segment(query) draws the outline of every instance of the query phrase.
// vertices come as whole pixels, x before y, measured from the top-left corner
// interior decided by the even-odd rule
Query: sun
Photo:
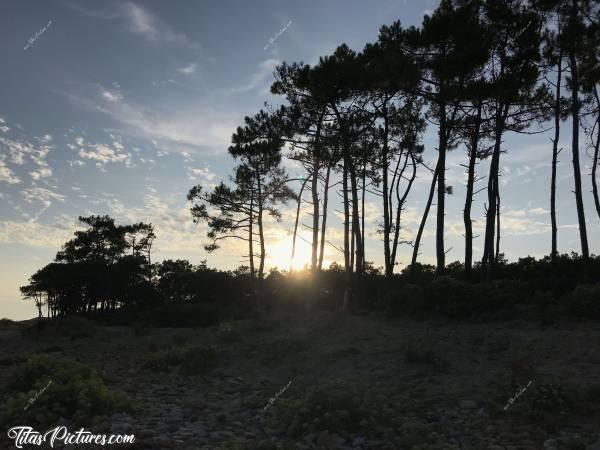
[[[292,262],[292,237],[290,236],[284,238],[267,248],[266,266],[270,268],[276,267],[280,270],[288,270],[292,267],[294,270],[303,269],[305,266],[310,267],[311,261],[311,246],[301,238],[298,236],[296,240],[296,245],[294,259]]]

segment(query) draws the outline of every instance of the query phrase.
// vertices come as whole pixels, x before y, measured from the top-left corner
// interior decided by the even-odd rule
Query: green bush
[[[182,373],[188,375],[192,375],[205,372],[215,367],[217,360],[217,353],[215,349],[211,347],[197,346],[187,348],[178,350],[173,349],[156,352],[149,355],[143,365],[143,367],[149,369],[157,371],[170,371],[176,369]]]
[[[423,316],[425,307],[424,300],[424,290],[421,286],[411,283],[407,283],[399,288],[386,290],[379,306],[383,308],[386,313],[395,316]]]
[[[64,337],[72,339],[77,339],[93,337],[96,333],[97,329],[96,323],[84,317],[78,316],[71,316],[67,317],[61,317],[53,319],[37,319],[22,331],[27,335],[37,335],[42,334],[46,336],[59,337]]]
[[[397,448],[411,450],[431,450],[443,448],[444,449],[450,449],[454,447],[445,444],[443,437],[435,431],[435,427],[429,424],[424,424],[408,419],[396,430],[396,439],[393,441]]]
[[[61,417],[71,419],[76,425],[87,426],[97,417],[109,415],[119,411],[128,411],[132,409],[129,400],[122,395],[110,391],[96,371],[92,368],[69,360],[41,355],[36,355],[13,367],[5,384],[2,388],[6,400],[1,407],[0,416],[4,425],[24,423],[41,427],[48,427],[57,422]]]
[[[276,338],[267,342],[263,349],[264,353],[261,361],[266,364],[271,364],[283,361],[291,357],[295,357],[299,354],[308,351],[311,346],[311,342],[307,337],[299,336],[288,336],[284,337]]]
[[[427,310],[450,318],[464,317],[471,314],[474,308],[474,299],[472,286],[468,283],[457,280],[448,276],[439,276],[425,287],[426,305]]]
[[[572,314],[578,317],[596,319],[600,318],[600,284],[591,284],[587,285],[581,285],[575,288],[571,293],[567,294],[561,298],[562,301]]]
[[[182,305],[170,305],[157,308],[144,312],[140,314],[139,321],[144,324],[151,326],[162,327],[191,327],[198,326],[205,327],[217,324],[221,319],[220,311],[215,304],[184,304]]]
[[[350,433],[372,434],[380,426],[388,424],[396,415],[392,405],[386,405],[384,397],[376,395],[364,385],[340,380],[336,380],[323,383],[315,387],[309,388],[300,399],[279,399],[275,405],[279,412],[287,434],[294,436],[325,430],[343,435]]]
[[[17,324],[14,321],[7,318],[3,318],[1,319],[0,320],[0,328],[6,327],[6,328],[15,326]]]

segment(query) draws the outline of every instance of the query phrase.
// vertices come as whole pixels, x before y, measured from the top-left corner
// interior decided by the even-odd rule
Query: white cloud
[[[27,158],[37,167],[29,173],[34,180],[52,176],[52,169],[47,162],[46,158],[53,146],[48,143],[53,140],[51,135],[46,134],[40,138],[36,137],[33,139],[41,143],[37,144],[22,140],[17,140],[0,137],[0,142],[1,146],[7,149],[2,151],[8,156],[10,162],[17,165],[25,165]],[[4,182],[12,179],[12,184],[16,183],[14,176],[10,177],[12,172],[5,163],[1,163]]]
[[[187,66],[178,69],[179,72],[183,74],[190,75],[196,72],[197,68],[197,64],[196,63],[192,63]]]
[[[8,166],[7,167],[3,160],[0,160],[0,181],[10,184],[17,184],[21,182],[21,181]]]
[[[102,95],[103,99],[110,102],[116,102],[120,101],[124,98],[123,97],[119,92],[106,90],[107,91],[103,91],[101,95]]]
[[[52,176],[52,169],[49,167],[42,167],[38,169],[31,172],[30,171],[30,175],[34,181],[38,181],[42,178],[44,178]]]
[[[61,202],[65,202],[66,196],[42,187],[33,186],[24,190],[22,193],[24,197],[26,202],[31,203],[38,202],[42,204],[47,208],[51,206],[53,200]]]
[[[0,221],[0,244],[20,244],[40,248],[48,248],[58,250],[62,244],[72,236],[74,225],[66,228],[63,224],[57,223],[50,225],[46,225],[33,220],[21,222],[9,220]]]
[[[102,166],[108,163],[120,163],[131,164],[131,155],[128,153],[123,153],[118,150],[120,149],[114,149],[104,144],[90,144],[87,146],[88,150],[82,149],[79,150],[79,155],[81,158],[95,161],[97,166]]]

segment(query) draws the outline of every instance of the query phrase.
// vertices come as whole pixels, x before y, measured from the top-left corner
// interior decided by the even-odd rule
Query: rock
[[[544,450],[557,450],[557,448],[558,444],[556,439],[548,439],[544,442],[543,446]]]

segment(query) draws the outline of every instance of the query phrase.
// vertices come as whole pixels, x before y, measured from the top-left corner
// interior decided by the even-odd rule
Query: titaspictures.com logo
[[[89,444],[102,446],[120,444],[133,444],[135,440],[135,435],[107,434],[95,434],[82,428],[75,432],[71,432],[64,426],[58,426],[43,433],[38,432],[29,426],[16,426],[9,429],[7,433],[9,438],[14,440],[16,448],[21,449],[25,445],[38,445],[47,444],[52,448],[59,443],[65,445],[78,445]]]

